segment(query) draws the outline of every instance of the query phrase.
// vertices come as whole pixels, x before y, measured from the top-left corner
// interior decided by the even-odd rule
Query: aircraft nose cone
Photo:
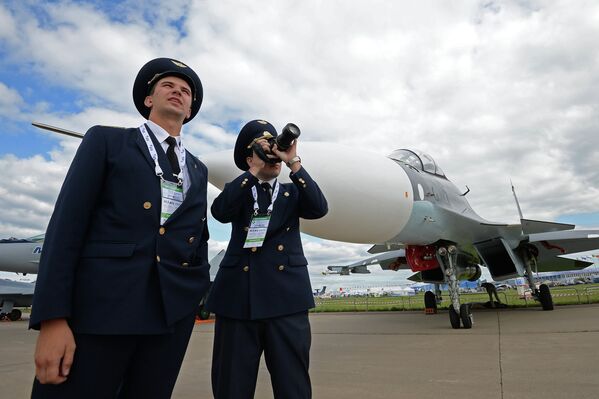
[[[208,172],[208,179],[211,184],[222,190],[225,184],[233,180],[243,172],[235,166],[233,159],[233,149],[225,151],[204,155],[199,159],[207,166]]]
[[[318,237],[339,241],[357,243],[384,243],[397,235],[406,224],[410,216],[413,204],[411,183],[402,168],[385,156],[333,143],[301,143],[297,151],[302,158],[302,163],[324,193],[329,205],[329,212],[324,218],[315,220],[301,220],[302,231]]]
[[[333,143],[313,142],[301,142],[298,147],[298,154],[302,159],[302,164],[324,193],[330,210],[325,217],[315,220],[301,220],[301,230],[305,233],[326,239],[356,243],[383,243],[398,235],[409,219],[413,204],[411,183],[402,168],[385,156]],[[209,182],[220,189],[242,173],[233,162],[232,150],[201,156],[208,169]],[[289,169],[284,166],[278,181],[289,183]]]

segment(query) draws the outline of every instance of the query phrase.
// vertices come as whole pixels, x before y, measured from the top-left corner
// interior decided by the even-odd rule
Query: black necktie
[[[263,190],[267,193],[269,204],[272,199],[271,194],[271,187],[269,183],[265,182],[264,182],[260,184]]]
[[[166,152],[167,157],[171,166],[174,176],[178,176],[180,172],[180,168],[178,158],[175,149],[177,146],[177,142],[175,138],[170,136],[165,140],[169,146]]]

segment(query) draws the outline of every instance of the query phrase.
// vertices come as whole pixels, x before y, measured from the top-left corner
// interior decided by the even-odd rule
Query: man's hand
[[[275,155],[281,159],[284,163],[288,163],[291,159],[297,156],[297,138],[290,147],[284,152],[279,150],[276,144],[273,146],[272,151]]]
[[[43,384],[59,384],[66,381],[72,365],[76,346],[73,334],[65,319],[54,319],[42,322],[36,346],[35,355],[36,377]]]

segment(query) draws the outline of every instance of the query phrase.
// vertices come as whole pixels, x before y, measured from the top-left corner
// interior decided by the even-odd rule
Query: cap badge
[[[180,62],[173,60],[171,60],[172,63],[179,67],[183,68],[187,68],[187,65],[184,64]]]
[[[266,121],[262,120],[257,120],[258,123],[266,125],[268,123]]]

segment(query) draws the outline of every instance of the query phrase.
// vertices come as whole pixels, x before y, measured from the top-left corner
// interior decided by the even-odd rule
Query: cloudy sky
[[[29,123],[39,121],[82,132],[96,124],[136,126],[144,122],[133,106],[131,95],[132,80],[141,66],[152,58],[165,56],[180,59],[195,69],[204,84],[204,101],[198,116],[185,127],[186,147],[199,156],[232,147],[239,128],[249,119],[264,118],[280,128],[290,120],[301,127],[303,140],[341,142],[386,155],[396,148],[419,148],[431,154],[458,188],[470,187],[469,202],[480,215],[492,221],[515,222],[518,218],[510,188],[510,178],[517,189],[525,217],[574,223],[580,226],[599,226],[599,33],[599,3],[592,1],[533,1],[257,1],[45,1],[22,0],[0,3],[0,164],[0,237],[26,237],[44,232],[63,179],[80,140],[38,130]],[[351,261],[364,254],[369,245],[350,245],[305,237],[305,250],[315,275],[327,264]],[[211,220],[211,254],[225,247],[229,229]],[[210,199],[219,192],[211,186]]]

